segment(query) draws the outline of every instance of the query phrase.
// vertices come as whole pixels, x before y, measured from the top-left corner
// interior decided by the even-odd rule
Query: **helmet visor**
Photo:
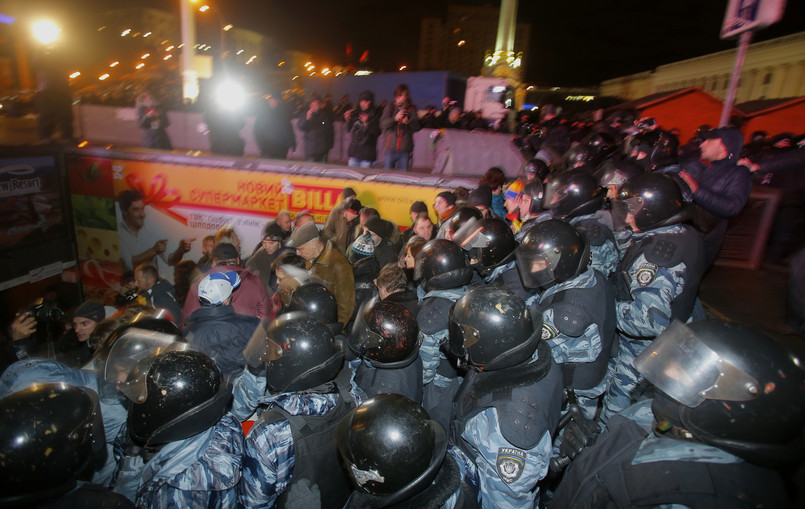
[[[269,338],[266,329],[261,323],[256,328],[243,352],[244,359],[249,366],[258,366],[266,362],[277,360],[282,356],[283,351],[279,344]]]
[[[641,196],[624,199],[617,199],[611,201],[613,224],[615,231],[622,231],[628,228],[627,217],[630,213],[635,219],[645,206],[645,201]]]
[[[746,401],[756,398],[760,392],[759,384],[756,379],[721,357],[701,340],[690,328],[678,321],[674,322],[652,342],[650,346],[635,359],[634,364],[637,369],[648,380],[674,400],[688,407],[695,407],[705,400]]]
[[[107,382],[115,384],[118,389],[131,400],[136,403],[143,403],[147,398],[146,379],[150,368],[157,356],[168,351],[182,351],[187,349],[189,345],[185,342],[177,342],[177,336],[169,334],[137,328],[129,328],[112,346],[105,364],[104,377]]]
[[[380,300],[376,296],[363,303],[357,315],[350,335],[348,339],[348,344],[351,350],[357,354],[362,356],[365,352],[380,348],[382,345],[383,337],[371,329],[367,323],[366,319],[376,303]]]
[[[561,253],[554,249],[552,249],[542,252],[536,252],[532,250],[519,247],[515,250],[516,263],[524,286],[528,288],[539,288],[547,285],[556,280],[555,271],[561,257]]]
[[[492,239],[485,235],[479,223],[480,221],[473,217],[471,218],[463,225],[459,229],[453,236],[452,241],[462,247],[465,251],[469,251],[475,248],[483,248],[488,247],[492,244]]]

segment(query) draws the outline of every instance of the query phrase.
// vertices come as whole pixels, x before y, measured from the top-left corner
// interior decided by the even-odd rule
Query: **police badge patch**
[[[541,340],[550,340],[558,335],[558,330],[553,326],[544,322],[541,333]]]
[[[635,275],[635,279],[640,286],[646,286],[654,281],[656,277],[657,271],[657,265],[650,263],[643,263],[638,269]]]
[[[521,476],[525,467],[526,461],[526,453],[518,449],[505,447],[498,448],[496,467],[497,471],[501,480],[506,484],[510,484],[518,480]]]

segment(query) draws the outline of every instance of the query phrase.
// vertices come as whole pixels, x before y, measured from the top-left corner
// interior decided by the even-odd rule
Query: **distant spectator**
[[[350,144],[348,150],[348,165],[369,168],[377,158],[377,140],[380,134],[379,113],[374,104],[374,94],[368,90],[361,93],[357,107],[345,113],[343,117],[346,121],[346,127],[350,134]]]
[[[394,90],[394,101],[388,104],[384,110],[380,122],[380,126],[384,133],[385,138],[384,147],[384,168],[396,168],[402,171],[409,171],[412,161],[411,157],[414,148],[413,133],[420,130],[420,126],[416,108],[410,101],[408,86],[400,83]]]
[[[153,149],[172,150],[172,145],[169,137],[167,133],[167,128],[170,124],[166,110],[164,109],[160,100],[151,90],[147,89],[140,94],[138,100],[139,104],[137,108],[138,123],[138,127],[144,130],[143,147]]]
[[[333,135],[332,114],[326,108],[319,99],[314,98],[310,101],[308,110],[304,116],[299,119],[297,126],[304,134],[304,148],[306,161],[326,163],[328,154],[333,145],[334,133]]]
[[[296,142],[291,120],[291,113],[290,106],[284,101],[278,92],[272,91],[266,102],[261,102],[256,115],[254,127],[254,137],[260,151],[261,157],[273,159],[286,159],[289,149],[296,150]]]

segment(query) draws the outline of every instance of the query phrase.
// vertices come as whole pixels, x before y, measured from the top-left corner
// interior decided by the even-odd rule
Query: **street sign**
[[[785,9],[786,0],[729,0],[726,10],[720,37],[726,39],[734,37],[748,30],[756,30],[766,27],[779,21]]]

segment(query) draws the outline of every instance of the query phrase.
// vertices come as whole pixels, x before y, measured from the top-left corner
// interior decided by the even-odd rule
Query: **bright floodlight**
[[[43,44],[52,44],[58,39],[61,29],[53,22],[49,20],[41,20],[35,22],[32,26],[34,37]]]
[[[243,106],[246,98],[246,94],[243,88],[238,84],[234,82],[224,82],[217,87],[216,92],[216,99],[218,103],[223,109],[230,110],[236,110]]]

